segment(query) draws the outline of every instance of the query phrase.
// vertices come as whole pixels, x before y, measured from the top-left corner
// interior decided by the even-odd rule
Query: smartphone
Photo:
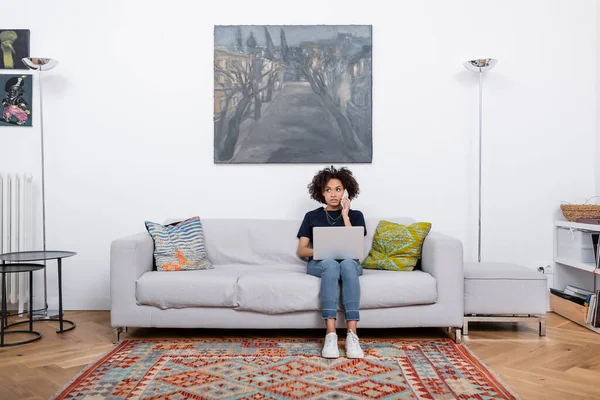
[[[347,190],[345,188],[343,194],[342,199],[345,198],[349,197],[348,196]],[[342,203],[342,208],[345,208],[343,201]]]

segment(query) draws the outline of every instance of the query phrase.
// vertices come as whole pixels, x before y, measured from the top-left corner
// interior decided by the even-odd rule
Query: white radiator
[[[0,173],[0,253],[6,253],[20,251],[32,250],[33,242],[33,207],[32,196],[33,178],[30,173]],[[18,274],[7,274],[7,301],[9,309],[17,309],[18,313],[22,313],[29,298],[29,285],[27,272]]]

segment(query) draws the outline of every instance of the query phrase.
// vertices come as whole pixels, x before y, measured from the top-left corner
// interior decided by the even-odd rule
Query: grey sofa
[[[117,342],[120,334],[128,327],[219,328],[323,328],[324,324],[319,309],[319,279],[306,274],[306,261],[296,255],[298,240],[296,236],[301,220],[202,219],[207,254],[214,270],[163,272],[153,271],[153,240],[147,232],[115,240],[111,243],[111,324],[115,329]],[[463,262],[462,243],[457,239],[432,230],[423,244],[422,269],[409,272],[366,270],[361,278],[361,317],[359,328],[412,327],[435,327],[454,328],[456,341],[460,341],[464,305]],[[368,255],[379,219],[368,219],[364,256]],[[415,221],[407,218],[385,218],[389,221],[408,224]],[[343,310],[340,306],[337,323],[340,327],[345,326]]]

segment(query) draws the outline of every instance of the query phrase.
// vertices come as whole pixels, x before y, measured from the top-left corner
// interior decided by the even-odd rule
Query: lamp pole
[[[46,223],[45,190],[45,166],[44,135],[43,112],[43,98],[42,71],[47,71],[55,67],[58,63],[58,61],[50,58],[41,58],[27,57],[22,59],[23,63],[29,68],[37,71],[38,79],[39,93],[40,111],[41,163],[42,191],[42,224],[43,250],[47,251],[46,240]],[[46,317],[51,316],[48,311],[47,288],[47,275],[46,268],[44,268],[44,313]]]
[[[481,215],[482,203],[481,199],[482,195],[482,122],[482,84],[483,72],[490,70],[497,64],[498,60],[491,58],[487,58],[481,59],[470,60],[463,63],[466,69],[470,71],[479,73],[479,133],[478,176],[478,262],[481,262]]]

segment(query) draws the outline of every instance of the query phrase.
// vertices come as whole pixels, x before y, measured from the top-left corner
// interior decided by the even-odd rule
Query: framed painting
[[[0,60],[0,69],[21,69],[30,70],[21,60],[26,57],[30,56],[30,30],[4,29],[0,29],[0,49],[2,52],[2,56]]]
[[[32,76],[29,74],[20,75],[6,74],[0,74],[0,84],[4,91],[3,95],[0,102],[0,126],[32,126]]]
[[[242,163],[372,163],[372,27],[368,25],[242,25],[238,26],[214,26],[214,163],[236,164]]]

